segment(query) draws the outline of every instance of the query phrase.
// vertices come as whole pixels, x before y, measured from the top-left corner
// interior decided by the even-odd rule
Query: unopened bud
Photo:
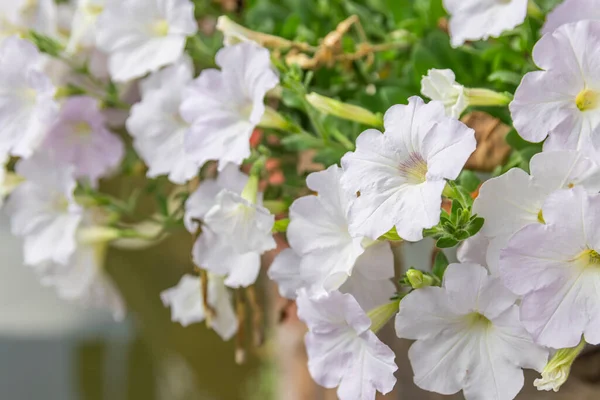
[[[585,341],[583,337],[578,346],[571,348],[561,349],[557,351],[542,371],[542,378],[534,380],[534,386],[536,386],[538,390],[543,390],[547,391],[552,390],[557,393],[560,388],[567,380],[569,376],[572,364],[585,346]]]
[[[406,273],[407,278],[410,284],[413,289],[419,289],[425,287],[431,286],[435,284],[433,277],[423,273],[424,272],[414,269],[409,269]]]
[[[316,109],[325,114],[332,115],[340,118],[357,122],[367,125],[379,127],[384,123],[381,117],[366,109],[358,106],[349,104],[314,93],[311,93],[306,96],[306,100]]]

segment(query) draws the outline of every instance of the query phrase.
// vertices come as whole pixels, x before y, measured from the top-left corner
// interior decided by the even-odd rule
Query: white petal
[[[289,248],[284,250],[276,256],[268,271],[268,277],[277,283],[280,295],[283,297],[290,299],[295,299],[296,297],[297,290],[306,285],[300,274],[300,263],[301,259],[293,250]]]

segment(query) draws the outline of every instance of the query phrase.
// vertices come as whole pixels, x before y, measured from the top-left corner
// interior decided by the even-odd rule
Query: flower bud
[[[568,379],[571,367],[576,358],[581,352],[585,346],[585,341],[583,337],[578,346],[571,348],[561,349],[557,351],[542,371],[542,378],[534,380],[534,386],[536,386],[538,390],[543,390],[547,391],[552,390],[557,393],[560,388]]]
[[[357,122],[367,125],[379,127],[383,122],[381,116],[375,114],[368,110],[361,107],[345,103],[315,93],[311,93],[306,96],[306,100],[316,109],[325,114],[332,115],[340,118]]]
[[[265,106],[265,111],[259,124],[259,127],[264,128],[269,128],[273,129],[286,130],[290,128],[290,124],[284,117],[271,107]]]
[[[369,311],[367,315],[371,320],[371,330],[376,333],[387,324],[387,323],[392,317],[398,313],[400,303],[400,299],[397,299],[385,304],[384,304]]]
[[[423,273],[424,272],[414,269],[410,269],[406,272],[406,276],[413,289],[419,289],[425,287],[431,286],[435,284],[433,277]]]
[[[224,45],[229,46],[241,42],[251,40],[263,46],[282,49],[288,48],[292,46],[292,42],[276,36],[253,31],[238,24],[233,21],[226,16],[222,16],[218,18],[216,28],[224,34]]]

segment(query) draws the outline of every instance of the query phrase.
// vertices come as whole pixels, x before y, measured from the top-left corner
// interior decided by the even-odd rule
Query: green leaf
[[[510,71],[504,70],[498,70],[489,75],[488,80],[490,82],[497,82],[509,84],[517,87],[520,83],[522,78],[522,74]]]
[[[468,170],[463,170],[457,180],[460,186],[461,186],[469,192],[471,193],[477,190],[481,183],[481,179],[472,171]]]
[[[439,251],[436,255],[432,271],[435,276],[441,280],[443,279],[443,276],[445,271],[449,264],[449,262],[445,254],[441,251]]]
[[[460,242],[454,238],[446,236],[443,237],[437,240],[436,245],[439,248],[450,248],[455,246]]]
[[[480,217],[475,217],[470,223],[467,227],[466,229],[470,236],[474,236],[476,234],[480,231],[484,224],[484,218]]]

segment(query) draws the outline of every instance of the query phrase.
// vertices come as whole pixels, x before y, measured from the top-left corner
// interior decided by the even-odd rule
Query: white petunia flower
[[[96,37],[98,47],[109,55],[109,70],[113,80],[122,82],[141,77],[147,73],[152,72],[177,61],[183,53],[187,37],[193,35],[197,32],[197,24],[194,18],[194,4],[189,0],[155,0],[149,2],[145,0],[123,0],[109,3],[97,20]]]
[[[290,223],[287,230],[288,241],[299,260],[298,267],[290,265],[290,270],[297,270],[297,278],[310,295],[322,295],[328,292],[339,289],[344,285],[355,288],[355,297],[362,299],[369,292],[365,290],[356,291],[362,283],[367,284],[377,281],[382,285],[391,288],[389,280],[394,275],[393,256],[389,244],[385,242],[378,243],[363,237],[352,237],[348,230],[347,212],[348,208],[348,197],[341,186],[342,169],[335,164],[326,170],[310,174],[307,179],[307,186],[319,194],[298,198],[290,207]],[[393,294],[393,287],[391,292],[386,290],[372,295],[384,295],[383,302]],[[361,269],[362,273],[352,278],[355,269]],[[275,275],[278,274],[280,264],[276,263]],[[289,257],[288,253],[283,253],[277,257]],[[285,288],[288,283],[282,282]]]
[[[99,179],[114,171],[121,162],[125,152],[124,146],[120,138],[106,128],[106,119],[100,110],[99,101],[93,98],[84,96],[74,96],[67,99],[63,104],[58,118],[47,134],[43,146],[44,150],[51,152],[58,163],[66,166],[73,165],[75,177],[87,179],[92,185],[96,185]]]
[[[596,0],[564,0],[547,15],[545,24],[542,29],[542,33],[546,34],[552,32],[561,26],[565,24],[576,22],[583,20],[596,20],[600,19],[600,1]]]
[[[475,235],[463,241],[457,249],[457,258],[460,263],[469,263],[478,264],[483,266],[487,266],[487,255],[490,239],[480,232]]]
[[[437,69],[430,69],[427,76],[424,76],[421,81],[421,94],[433,100],[443,102],[447,115],[454,118],[459,118],[463,111],[468,107],[469,103],[466,95],[464,86],[456,82],[455,74],[452,70],[448,69],[441,70]]]
[[[186,274],[181,279],[177,285],[164,291],[160,295],[164,305],[171,308],[172,320],[179,323],[184,327],[194,323],[200,322],[205,320],[207,316],[204,307],[202,285],[199,277]],[[236,333],[238,326],[238,322],[231,301],[231,297],[224,284],[222,278],[215,276],[210,276],[208,282],[208,304],[213,308],[215,315],[211,317],[209,323],[210,327],[216,331],[223,340],[228,340]]]
[[[73,195],[76,184],[72,167],[61,167],[45,154],[38,154],[32,158],[20,161],[17,165],[16,172],[26,180],[13,191],[8,200],[6,206],[10,219],[12,233],[24,238],[24,262],[29,265],[35,265],[46,261],[50,261],[60,264],[67,264],[76,248],[76,231],[82,219],[82,211],[75,201]]]
[[[396,381],[394,373],[397,369],[394,352],[379,340],[375,334],[370,330],[371,322],[352,295],[333,292],[324,297],[311,299],[302,291],[297,298],[299,318],[307,324],[309,331],[305,337],[305,341],[309,360],[308,365],[311,376],[319,384],[327,388],[337,388],[337,394],[340,400],[360,399],[365,400],[374,400],[377,391],[385,394],[391,391]]]
[[[184,150],[184,135],[189,126],[180,116],[179,111],[184,87],[192,80],[193,68],[189,59],[186,58],[177,63],[151,75],[141,83],[142,93],[142,100],[132,107],[131,114],[126,123],[128,131],[134,138],[133,145],[138,153],[148,166],[147,176],[154,177],[167,174],[170,181],[181,185],[196,175],[199,167],[189,159]]]
[[[510,30],[523,23],[526,17],[528,0],[443,0],[444,6],[450,15],[449,28],[452,46],[457,47],[463,44],[467,41],[479,40],[481,39],[485,40],[491,37],[498,37],[505,31]]]
[[[204,217],[204,223],[238,253],[256,252],[261,253],[275,248],[276,244],[272,234],[275,217],[266,208],[250,202],[235,192],[224,189],[217,195],[215,204]]]
[[[298,290],[307,285],[302,278],[300,271],[300,265],[302,258],[291,248],[287,248],[282,251],[276,256],[268,270],[268,278],[277,283],[279,293],[282,297],[293,300],[296,299]]]
[[[363,132],[357,139],[355,151],[344,156],[342,162],[344,172],[342,184],[347,192],[353,196],[349,213],[350,231],[353,236],[364,236],[376,239],[395,226],[399,236],[408,241],[417,241],[423,239],[422,230],[433,227],[439,222],[442,192],[447,179],[455,179],[476,146],[474,131],[459,121],[445,116],[443,104],[435,101],[426,104],[419,97],[410,97],[408,105],[396,105],[387,111],[384,118],[385,134],[373,129]]]
[[[515,94],[514,100],[510,105],[511,115],[519,135],[530,142],[539,142],[548,137],[544,145],[544,150],[575,149],[591,154],[597,161],[600,142],[600,68],[596,67],[595,56],[600,50],[600,21],[582,21],[577,23],[564,25],[552,33],[542,37],[533,49],[533,58],[538,67],[544,70],[527,73],[524,77]]]
[[[260,257],[263,252],[276,246],[271,236],[272,217],[265,218],[266,209],[260,206],[262,194],[257,195],[258,204],[251,204],[239,196],[247,185],[248,177],[239,171],[235,165],[230,164],[219,173],[218,179],[204,181],[186,202],[185,220],[186,226],[192,234],[198,230],[198,221],[203,220],[200,236],[195,243],[192,252],[193,259],[196,265],[220,276],[226,276],[225,285],[233,288],[246,287],[254,283],[260,271]],[[249,218],[237,220],[236,230],[232,231],[231,226],[218,226],[226,223],[227,210],[233,210],[233,217],[249,216]],[[270,223],[268,238],[265,233],[266,227]],[[245,211],[245,214],[239,214],[235,211]],[[267,218],[269,222],[264,225]],[[259,248],[248,249],[255,246]]]
[[[43,59],[36,47],[30,42],[14,37],[9,37],[0,44],[0,108],[0,153],[9,153],[16,156],[29,157],[42,140],[48,126],[53,123],[57,113],[58,107],[54,99],[55,89],[50,80],[42,71]]]
[[[554,348],[577,347],[583,334],[587,343],[600,344],[600,298],[597,291],[600,286],[600,239],[598,228],[600,212],[600,194],[587,194],[583,188],[577,187],[572,190],[557,191],[546,199],[543,208],[544,224],[532,224],[523,228],[512,237],[500,256],[500,272],[507,287],[517,294],[523,296],[520,308],[521,321],[537,343]]]
[[[105,254],[107,246],[106,242],[90,244],[80,243],[65,265],[51,262],[45,262],[32,266],[39,276],[43,285],[53,287],[60,298],[74,302],[83,307],[89,308],[104,309],[110,311],[115,320],[120,321],[124,319],[126,312],[125,304],[117,288],[104,270]]]
[[[500,279],[490,277],[484,268],[475,264],[451,264],[445,272],[443,287],[428,287],[416,290],[402,299],[396,321],[396,331],[399,337],[418,340],[409,349],[409,357],[414,373],[415,384],[423,389],[447,395],[453,394],[462,390],[466,399],[485,399],[508,400],[513,399],[523,387],[524,378],[522,368],[531,368],[541,371],[546,363],[548,352],[535,344],[520,322],[518,308],[515,304],[517,297],[502,285]]]
[[[221,169],[229,162],[239,165],[250,155],[249,139],[254,129],[259,123],[265,112],[264,98],[266,93],[278,84],[279,79],[271,65],[269,51],[252,42],[245,42],[221,49],[217,54],[216,61],[221,70],[211,69],[204,70],[197,79],[192,82],[184,93],[184,97],[181,107],[181,115],[191,126],[185,136],[184,144],[187,154],[200,166],[209,160],[218,160]]]
[[[525,225],[543,223],[542,206],[546,198],[553,192],[559,189],[565,189],[580,186],[591,192],[600,192],[600,169],[597,164],[581,153],[576,151],[551,151],[537,154],[530,160],[530,167],[531,175],[517,168],[511,170],[499,177],[488,180],[480,188],[478,197],[474,201],[473,212],[484,218],[486,222],[479,234],[488,238],[489,242],[487,253],[487,265],[492,273],[496,275],[499,254],[500,250],[505,246],[511,236]]]

